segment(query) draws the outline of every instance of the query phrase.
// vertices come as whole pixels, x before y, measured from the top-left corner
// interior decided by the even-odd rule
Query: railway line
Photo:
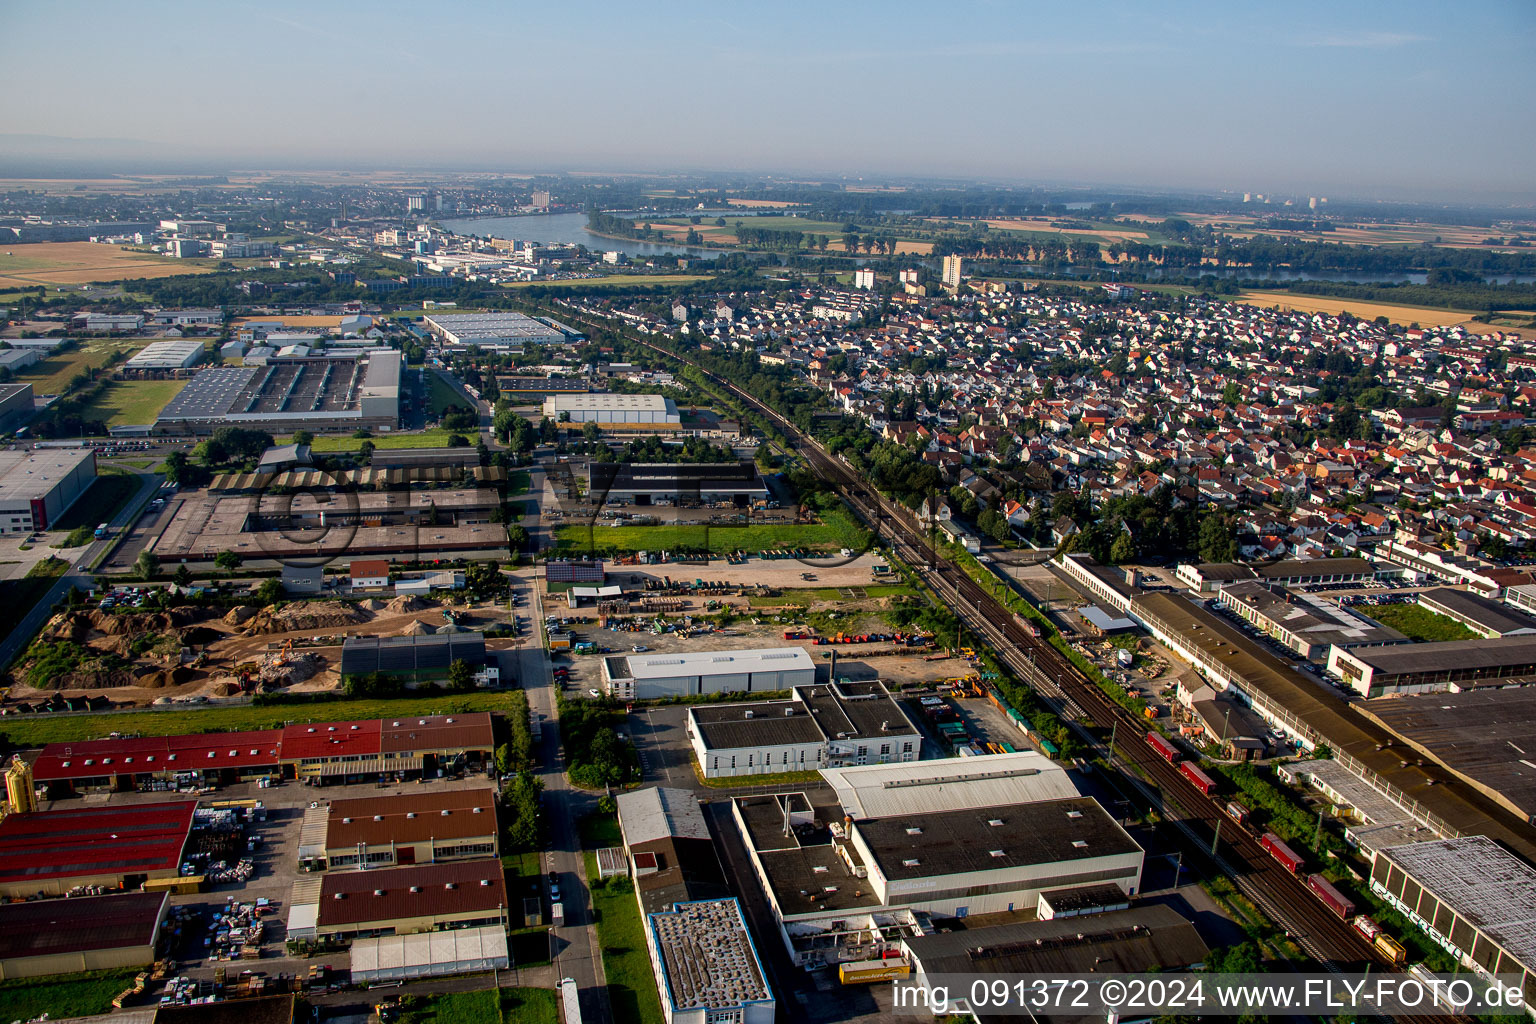
[[[1257,835],[1225,816],[1224,798],[1205,795],[1171,763],[1157,755],[1144,741],[1147,729],[1051,645],[1023,625],[997,599],[939,553],[911,520],[848,466],[772,408],[708,369],[689,363],[780,428],[823,479],[836,486],[846,501],[924,580],[974,634],[985,638],[1005,665],[1027,682],[1095,747],[1104,751],[1108,762],[1123,769],[1125,778],[1185,837],[1187,848],[1233,879],[1239,890],[1286,930],[1293,942],[1329,970],[1337,972],[1365,965],[1390,970],[1405,969],[1391,963],[1345,921],[1336,916],[1306,888],[1303,878],[1290,872],[1260,847]],[[640,343],[669,358],[690,362],[643,339]],[[1433,1024],[1462,1020],[1449,1014],[1422,1019]],[[1105,743],[1092,729],[1107,731],[1120,742]]]

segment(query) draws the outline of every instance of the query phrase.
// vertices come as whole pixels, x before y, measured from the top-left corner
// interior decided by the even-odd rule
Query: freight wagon
[[[910,965],[904,957],[892,957],[883,959],[839,964],[839,980],[842,985],[863,984],[892,980],[899,977],[904,977],[910,975]]]
[[[1146,737],[1147,744],[1164,759],[1170,763],[1177,763],[1182,756],[1178,748],[1159,734],[1155,732],[1147,732]]]
[[[1355,907],[1354,903],[1342,894],[1320,874],[1312,874],[1307,879],[1307,887],[1341,919],[1347,921],[1354,915]]]
[[[1180,772],[1205,795],[1210,796],[1216,788],[1216,781],[1192,762],[1185,761],[1180,766]]]
[[[1247,807],[1236,801],[1230,801],[1226,804],[1225,812],[1227,816],[1239,824],[1247,824],[1251,813]]]
[[[1298,874],[1305,860],[1288,847],[1279,837],[1272,833],[1266,832],[1260,837],[1260,845],[1293,874]]]

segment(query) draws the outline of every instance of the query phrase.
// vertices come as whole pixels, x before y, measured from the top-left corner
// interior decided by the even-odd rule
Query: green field
[[[73,530],[79,527],[93,527],[102,522],[109,522],[139,488],[141,476],[103,465],[97,478],[90,487],[50,528],[57,530]]]
[[[612,878],[599,885],[594,849],[622,844],[616,818],[610,815],[589,815],[580,822],[586,868],[603,964],[614,1019],[618,1021],[660,1021],[664,1019],[645,941],[639,907],[631,881],[626,877]]]
[[[502,1024],[559,1024],[558,998],[555,991],[548,989],[524,988],[509,988],[500,990]]]
[[[435,372],[426,371],[424,375],[428,386],[427,409],[432,416],[439,416],[454,407],[468,408],[469,404],[462,395]]]
[[[455,432],[441,429],[431,429],[423,431],[406,433],[382,433],[367,439],[371,441],[376,449],[405,449],[447,447],[449,438]],[[316,436],[312,444],[312,451],[317,453],[358,451],[364,439],[347,436]],[[459,432],[473,442],[472,432]],[[291,443],[291,439],[285,437],[278,444]]]
[[[425,997],[406,997],[405,1010],[401,1017],[403,1024],[501,1024],[502,1016],[499,994],[494,988],[474,991],[441,993]]]
[[[711,280],[710,275],[666,274],[649,275],[627,274],[612,274],[593,278],[541,281],[515,282],[502,286],[513,289],[569,289],[599,286],[624,285],[647,286],[679,286]]]
[[[846,588],[822,587],[787,589],[775,597],[752,597],[749,605],[754,608],[771,608],[789,605],[803,605],[818,601],[839,601],[851,599],[844,591],[851,591],[854,595],[852,600],[874,599],[900,595],[913,595],[914,591],[906,584],[881,584]]]
[[[1389,627],[1397,630],[1416,642],[1438,642],[1454,640],[1475,639],[1478,635],[1461,623],[1447,616],[1437,613],[1417,604],[1403,604],[1366,605],[1362,609],[1363,613]]]
[[[412,715],[447,714],[506,710],[510,699],[504,694],[473,693],[404,698],[397,700],[340,699],[301,704],[254,705],[162,711],[130,711],[77,716],[7,721],[5,731],[12,744],[22,747],[99,738],[115,730],[153,736],[198,732],[260,730],[280,727],[289,722],[318,721],[342,721],[388,717],[407,713]]]
[[[700,524],[623,527],[564,525],[555,530],[559,549],[563,551],[627,552],[640,551],[707,550],[715,555],[742,550],[753,553],[768,549],[799,548],[827,549],[838,546],[839,540],[835,530],[825,525],[708,526]]]
[[[98,419],[105,421],[108,427],[154,423],[162,408],[185,387],[189,380],[132,380],[111,382],[104,393],[81,411],[81,416],[87,420]]]
[[[138,970],[124,969],[19,979],[0,982],[0,1021],[27,1021],[45,1014],[54,1019],[96,1015],[112,1012],[112,999],[132,985]]]
[[[141,339],[93,339],[81,342],[79,347],[71,351],[55,355],[34,364],[15,376],[16,382],[32,382],[35,394],[61,394],[75,376],[88,368],[101,368],[112,354],[118,351],[136,351],[148,343]]]

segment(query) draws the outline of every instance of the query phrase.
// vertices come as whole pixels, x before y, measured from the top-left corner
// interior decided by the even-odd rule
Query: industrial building
[[[129,372],[165,371],[189,368],[201,359],[205,351],[203,343],[197,340],[164,340],[152,342],[126,361],[121,368]]]
[[[113,806],[74,807],[7,815],[0,823],[0,895],[13,900],[63,895],[76,886],[99,886],[112,889],[135,889],[146,880],[178,877],[193,818],[195,801],[174,801]]]
[[[1128,897],[1139,891],[1143,851],[1093,799],[1080,796],[1066,771],[1037,754],[1004,754],[991,757],[822,770],[839,803],[814,806],[806,793],[735,798],[731,807],[791,958],[803,966],[876,958],[894,948],[903,935],[929,930],[928,919],[1035,910],[1042,893],[1109,884]]]
[[[1256,626],[1288,648],[1309,659],[1326,659],[1330,647],[1349,648],[1410,643],[1407,636],[1368,617],[1358,611],[1309,594],[1301,594],[1255,581],[1248,581],[1225,586],[1218,593],[1216,602]]]
[[[1211,593],[1233,583],[1256,580],[1271,586],[1295,586],[1362,583],[1376,579],[1377,571],[1368,560],[1360,558],[1322,558],[1318,559],[1286,559],[1263,565],[1251,566],[1239,563],[1180,564],[1176,570],[1177,577],[1201,593]]]
[[[355,940],[350,947],[350,979],[354,984],[371,985],[461,974],[487,972],[508,968],[510,964],[506,929],[498,926],[382,936],[376,938]]]
[[[1536,635],[1522,634],[1513,636],[1405,645],[1392,647],[1348,650],[1336,647],[1329,652],[1327,671],[1365,697],[1462,689],[1480,683],[1536,675]]]
[[[123,737],[46,745],[31,764],[36,783],[50,788],[54,796],[93,791],[127,791],[159,785],[215,786],[253,778],[313,779],[320,783],[366,780],[385,775],[417,776],[434,773],[440,766],[455,763],[485,764],[494,748],[490,715],[484,712],[337,722],[298,723],[271,730],[148,737]]]
[[[187,434],[210,433],[219,426],[239,426],[285,432],[306,428],[313,431],[349,432],[361,429],[391,430],[398,426],[402,363],[399,351],[377,349],[298,357],[272,357],[259,366],[211,367],[200,372],[163,408],[152,429],[159,434]]]
[[[1136,586],[1137,582],[1134,571],[1104,566],[1087,554],[1066,553],[1059,557],[1058,563],[1072,581],[1086,593],[1123,613],[1127,611],[1137,592]]]
[[[85,971],[147,967],[155,962],[170,893],[130,893],[126,894],[0,903],[0,980],[67,974]]]
[[[646,921],[646,938],[658,984],[666,1024],[717,1024],[726,1020],[738,1024],[774,1024],[776,1004],[736,897],[678,903],[668,910],[650,914]]]
[[[0,534],[37,532],[49,529],[93,483],[98,473],[93,449],[39,449],[34,451],[0,452]]]
[[[581,424],[592,422],[604,425],[680,426],[682,416],[672,398],[653,394],[561,393],[548,396],[543,402],[542,415],[558,422]]]
[[[588,464],[589,485],[588,492],[592,500],[615,504],[631,504],[640,506],[710,504],[727,502],[741,508],[768,497],[768,489],[755,464],[749,460],[737,463],[659,464],[592,462]]]
[[[1526,1006],[1536,1000],[1536,870],[1485,836],[1471,835],[1458,838],[1393,847],[1378,853],[1371,872],[1371,888],[1466,966],[1485,976],[1522,975]]]
[[[503,869],[499,859],[482,859],[360,871],[331,872],[300,878],[294,883],[289,905],[288,938],[345,940],[476,927],[505,927],[508,911]]]
[[[1536,634],[1536,617],[1514,609],[1505,604],[1468,591],[1446,587],[1418,593],[1417,603],[1427,609],[1455,620],[1482,637],[1489,638]]]
[[[386,797],[335,800],[306,810],[300,831],[298,857],[304,870],[376,868],[500,856],[494,790],[487,787],[413,795],[409,801]]]
[[[1356,707],[1417,751],[1435,759],[1468,784],[1524,821],[1536,824],[1536,768],[1532,764],[1530,737],[1536,736],[1536,686],[1504,687],[1476,687],[1462,692],[1400,695],[1367,701]]]
[[[918,760],[921,750],[922,736],[880,681],[837,683],[794,688],[790,700],[692,706],[688,711],[687,732],[704,778],[716,778],[806,770],[854,764],[875,764]]]
[[[0,431],[8,431],[23,425],[35,413],[35,399],[33,385],[29,383],[0,384]]]
[[[486,349],[520,348],[527,345],[561,345],[581,337],[580,333],[548,321],[509,311],[480,313],[433,313],[424,317],[424,324],[443,344],[453,346],[475,346]]]
[[[484,634],[476,630],[419,636],[375,637],[347,637],[343,644],[341,670],[342,677],[380,673],[401,677],[411,683],[433,682],[447,679],[453,661],[464,661],[473,668],[476,685],[484,688],[499,685],[499,669],[495,658],[487,657]]]
[[[603,658],[602,668],[604,692],[617,699],[638,700],[717,693],[785,691],[815,683],[815,663],[802,647],[623,655]]]

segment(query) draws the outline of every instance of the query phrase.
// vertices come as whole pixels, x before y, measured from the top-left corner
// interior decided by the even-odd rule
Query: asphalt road
[[[156,474],[136,473],[139,478],[140,488],[110,521],[111,534],[108,538],[94,541],[80,552],[73,554],[73,565],[0,642],[0,666],[8,665],[30,642],[51,615],[53,606],[62,599],[72,586],[87,587],[92,583],[92,575],[79,569],[81,565],[95,566],[102,557],[119,542],[126,527],[136,521],[143,506],[158,489],[164,478]]]
[[[544,785],[544,807],[550,840],[543,855],[544,872],[555,871],[563,897],[564,923],[550,929],[555,979],[574,978],[580,990],[584,1021],[606,1024],[613,1021],[585,877],[577,821],[595,808],[597,797],[571,787],[564,775],[565,763],[558,732],[553,681],[547,656],[537,642],[517,651],[519,679],[528,697],[531,714],[542,720],[540,778]],[[540,588],[536,584],[531,612],[534,627],[544,616]]]

